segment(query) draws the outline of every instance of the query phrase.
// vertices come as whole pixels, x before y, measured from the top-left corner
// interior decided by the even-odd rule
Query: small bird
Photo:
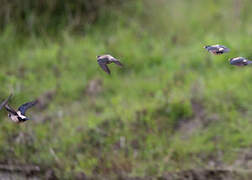
[[[112,56],[110,55],[100,55],[102,56],[97,56],[97,61],[100,66],[106,73],[111,74],[110,70],[107,65],[108,64],[114,63],[121,67],[123,67],[123,64],[118,60]]]
[[[3,101],[0,105],[0,111],[2,108],[3,107],[7,104],[9,100],[12,96],[12,94],[10,94],[8,98]]]
[[[215,55],[219,55],[230,51],[228,48],[222,45],[208,45],[203,47],[209,52]]]
[[[243,57],[235,57],[237,58],[232,58],[229,60],[231,65],[241,66],[245,66],[249,64],[252,64],[252,61],[250,61]]]
[[[30,119],[26,117],[25,114],[26,111],[37,103],[37,100],[34,101],[25,103],[26,104],[21,105],[18,109],[18,111],[17,111],[11,107],[7,104],[5,105],[5,109],[9,112],[8,115],[9,118],[13,121],[17,123],[20,123],[28,120]]]

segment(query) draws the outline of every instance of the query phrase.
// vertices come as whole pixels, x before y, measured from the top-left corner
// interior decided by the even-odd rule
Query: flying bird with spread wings
[[[222,45],[208,45],[203,47],[209,52],[215,55],[218,55],[229,52],[230,51],[229,48],[226,47]]]
[[[5,104],[5,108],[8,112],[8,117],[13,121],[17,123],[25,122],[26,121],[30,119],[28,118],[27,118],[25,114],[27,110],[33,106],[37,103],[37,100],[29,102],[28,102],[24,104],[23,104],[19,107],[17,111],[7,104]]]
[[[241,57],[237,57],[235,58],[231,58],[229,61],[231,65],[240,66],[245,66],[251,64],[252,64],[252,61],[245,59],[247,58]]]
[[[110,70],[107,65],[113,63],[117,64],[118,66],[123,67],[123,64],[117,59],[112,56],[107,54],[108,55],[105,55],[97,56],[97,61],[100,66],[106,73],[111,74]]]

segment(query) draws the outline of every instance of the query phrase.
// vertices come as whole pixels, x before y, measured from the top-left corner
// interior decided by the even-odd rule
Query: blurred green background
[[[25,102],[38,98],[40,103],[26,114],[33,119],[25,123],[18,125],[10,121],[5,110],[1,110],[0,141],[0,162],[9,165],[23,164],[37,165],[46,171],[50,168],[59,179],[73,179],[83,175],[97,179],[111,179],[121,177],[157,177],[169,172],[201,168],[206,169],[229,168],[246,170],[252,167],[251,159],[245,158],[252,153],[252,94],[252,67],[235,67],[229,65],[228,59],[237,56],[252,58],[252,5],[250,0],[143,0],[75,0],[38,0],[14,1],[1,0],[0,15],[0,65],[1,99],[6,98],[12,91],[14,95],[10,103],[14,108]],[[122,69],[110,64],[112,75],[108,76],[97,64],[96,55],[110,54],[119,59],[126,66]],[[230,53],[219,56],[210,55],[202,46],[221,43],[231,49]]]

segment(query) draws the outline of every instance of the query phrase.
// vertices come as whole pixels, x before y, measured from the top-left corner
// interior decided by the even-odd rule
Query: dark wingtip
[[[119,61],[118,60],[119,64],[118,65],[122,67],[125,66]]]
[[[226,53],[231,51],[230,50],[229,48],[224,48],[224,51],[222,51]]]
[[[247,62],[248,64],[252,64],[252,61],[248,60]]]
[[[121,67],[123,67],[123,64],[118,60],[117,60],[113,62],[115,63],[115,64]]]

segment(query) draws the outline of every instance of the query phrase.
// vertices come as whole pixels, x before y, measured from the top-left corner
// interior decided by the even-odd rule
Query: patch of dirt
[[[200,119],[204,119],[205,117],[205,109],[203,103],[200,102],[200,101],[193,98],[191,100],[192,109],[195,116]]]
[[[89,81],[85,90],[85,93],[89,96],[95,96],[102,92],[103,81],[101,79],[97,78],[98,79],[94,79]]]
[[[182,132],[184,133],[181,133],[185,138],[190,136],[194,131],[199,129],[203,127],[205,116],[205,112],[204,107],[202,103],[194,99],[192,99],[191,102],[192,110],[194,115],[193,117],[179,122],[178,127],[178,131]]]
[[[237,168],[248,169],[252,169],[252,148],[247,148],[245,149],[239,150],[237,151],[239,155],[238,156],[234,163],[232,164],[230,168],[236,169]]]
[[[36,106],[41,110],[43,110],[47,108],[50,103],[53,99],[56,94],[56,90],[51,90],[49,91],[48,91],[43,94],[37,99],[38,101]]]
[[[237,170],[225,169],[193,169],[191,170],[187,170],[176,172],[171,172],[165,173],[161,176],[145,177],[130,177],[125,173],[121,173],[120,169],[116,174],[111,177],[107,176],[101,176],[98,174],[94,176],[89,177],[83,172],[79,172],[74,175],[74,179],[79,180],[108,180],[106,179],[113,180],[113,179],[120,180],[250,180],[252,176],[252,171]],[[38,166],[34,165],[18,165],[4,164],[0,164],[0,179],[6,179],[4,180],[19,179],[38,180],[42,179],[51,180],[56,180],[61,178],[56,176],[53,170],[49,169],[46,170]]]
[[[160,178],[157,179],[159,180],[240,180],[238,179],[243,180],[242,178],[243,176],[238,173],[234,171],[219,169],[221,170],[216,169],[218,170],[191,170],[183,171],[175,173],[169,173]]]
[[[0,179],[9,180],[16,179],[20,179],[20,180],[24,179],[33,180],[37,180],[42,179],[41,176],[45,172],[39,166],[33,165],[23,165],[5,164],[0,164]]]
[[[208,127],[210,123],[217,121],[219,118],[217,114],[207,115],[205,109],[205,108],[202,102],[193,98],[191,100],[191,104],[194,117],[193,115],[193,117],[179,122],[178,127],[178,131],[182,132],[184,133],[181,133],[185,138],[190,136],[194,132],[201,128],[203,128]]]
[[[22,164],[13,163],[15,164],[5,162],[1,162],[0,165],[0,179],[3,180],[43,180],[58,180],[58,178],[55,174],[53,170],[51,168],[47,168],[40,166],[36,165]]]
[[[119,175],[116,177],[111,178],[98,176],[90,178],[86,178],[89,180],[100,180],[98,179],[105,180],[109,179],[114,180],[112,179],[121,180],[250,180],[251,175],[247,174],[245,176],[243,172],[238,172],[230,170],[224,169],[215,169],[211,170],[204,169],[200,170],[188,170],[177,172],[170,172],[158,177],[130,177]]]

